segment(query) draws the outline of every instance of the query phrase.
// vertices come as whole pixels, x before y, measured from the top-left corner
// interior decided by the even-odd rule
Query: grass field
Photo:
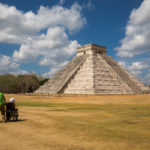
[[[6,95],[7,100],[11,97],[15,97],[17,102],[17,106],[19,109],[19,121],[15,122],[0,123],[0,150],[150,150],[150,95],[138,95],[106,96],[92,96],[60,97],[46,97],[34,96],[12,95]]]

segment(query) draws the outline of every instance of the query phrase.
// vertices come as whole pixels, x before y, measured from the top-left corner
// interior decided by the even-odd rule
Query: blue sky
[[[93,43],[107,47],[107,54],[111,56],[141,80],[150,85],[150,9],[150,0],[89,0],[34,0],[0,0],[0,74],[11,73],[18,74],[34,72],[45,76],[49,76],[53,74],[76,55],[76,48],[81,45]]]

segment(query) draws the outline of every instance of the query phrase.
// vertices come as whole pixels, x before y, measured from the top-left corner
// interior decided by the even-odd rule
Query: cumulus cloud
[[[43,74],[44,77],[48,77],[53,75],[54,74],[59,70],[65,65],[69,62],[67,61],[62,62],[64,63],[58,64],[56,63],[50,70],[49,72]]]
[[[130,72],[136,76],[140,76],[138,75],[142,74],[142,71],[145,69],[149,68],[149,67],[146,63],[142,62],[134,62],[129,66],[127,68]]]
[[[126,66],[126,62],[122,61],[117,62],[119,63],[119,65],[125,68]]]
[[[9,57],[11,65],[7,65],[0,71],[4,73],[8,72],[3,69],[6,68],[9,70],[9,67],[13,70],[13,66],[15,66],[14,69],[15,72],[25,72],[19,69],[19,63],[33,63],[31,62],[37,63],[41,66],[48,66],[51,68],[49,72],[44,75],[50,75],[62,67],[66,62],[66,60],[74,55],[76,51],[76,48],[81,45],[75,40],[70,40],[68,34],[73,33],[81,29],[86,22],[85,16],[83,17],[81,12],[82,8],[79,4],[75,3],[69,8],[66,8],[60,5],[56,5],[50,8],[48,7],[40,6],[39,10],[35,13],[31,11],[25,13],[21,11],[16,9],[16,7],[7,5],[0,3],[0,23],[1,21],[0,28],[0,43],[13,43],[21,45],[19,49],[14,50],[12,57]],[[61,5],[64,1],[60,1]],[[0,64],[1,67],[5,65]]]
[[[133,62],[131,66],[129,66],[129,69],[132,70],[139,70],[144,69],[149,67],[146,63],[142,62]]]
[[[57,66],[55,65],[63,62],[75,53],[76,49],[79,45],[77,41],[74,40],[74,41],[69,40],[67,35],[65,32],[64,28],[60,27],[55,27],[53,28],[49,28],[46,34],[43,34],[39,36],[34,39],[28,38],[24,44],[22,44],[19,50],[20,51],[14,51],[13,57],[16,61],[27,62],[37,62],[41,65],[48,66],[52,66],[50,67]]]
[[[119,42],[121,42],[121,46],[116,48],[114,48],[118,51],[117,55],[121,57],[133,57],[133,56],[147,52],[150,52],[150,0],[144,0],[141,4],[139,8],[133,10],[130,15],[128,23],[126,27],[125,37]]]
[[[65,2],[65,0],[60,0],[58,4],[61,5],[63,5]]]
[[[0,55],[0,74],[10,73],[17,74],[24,74],[28,72],[20,69],[19,68],[19,64],[16,63],[11,57],[4,55]]]
[[[40,8],[37,12],[36,14],[31,11],[25,13],[19,10],[18,10],[13,6],[3,5],[5,4],[0,3],[0,31],[0,42],[13,43],[21,44],[29,37],[35,38],[39,33],[42,30],[47,29],[51,27],[60,26],[64,27],[67,30],[71,32],[77,31],[86,23],[86,19],[81,15],[81,6],[76,3],[73,4],[70,8],[66,8],[59,5],[54,6],[51,8],[46,7],[42,6]]]
[[[148,69],[150,68],[148,64],[144,62],[141,61],[137,62],[133,62],[131,63],[123,61],[117,62],[120,63],[118,64],[125,68],[131,73],[135,75],[136,77],[140,77],[141,79],[141,76],[144,80],[145,77],[143,76],[146,76],[142,73],[144,72]]]
[[[9,71],[13,71],[17,69],[18,69],[19,65],[15,62],[9,57],[4,55],[0,55],[0,73],[7,73]]]
[[[88,9],[89,11],[93,11],[91,10],[95,9],[95,7],[91,1],[92,0],[88,0],[88,2],[83,4],[83,6],[81,7]]]

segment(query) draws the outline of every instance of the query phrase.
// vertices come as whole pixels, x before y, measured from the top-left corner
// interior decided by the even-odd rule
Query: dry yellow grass
[[[150,150],[150,95],[131,95],[101,96],[97,96],[55,97],[30,96],[16,95],[11,95],[7,94],[5,98],[15,97],[18,105],[20,117],[19,116],[20,121],[16,122],[9,122],[5,124],[0,123],[0,150],[68,150]]]

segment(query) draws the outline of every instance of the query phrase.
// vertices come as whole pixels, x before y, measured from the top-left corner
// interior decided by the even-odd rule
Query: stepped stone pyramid
[[[52,94],[57,93],[72,94],[140,94],[145,91],[149,91],[150,90],[148,86],[146,86],[140,81],[131,74],[125,69],[121,66],[109,56],[106,55],[106,47],[100,46],[93,44],[87,44],[89,45],[82,46],[77,48],[77,56],[75,57],[59,71],[54,75],[42,86],[37,90],[36,89],[35,93],[48,93]]]

